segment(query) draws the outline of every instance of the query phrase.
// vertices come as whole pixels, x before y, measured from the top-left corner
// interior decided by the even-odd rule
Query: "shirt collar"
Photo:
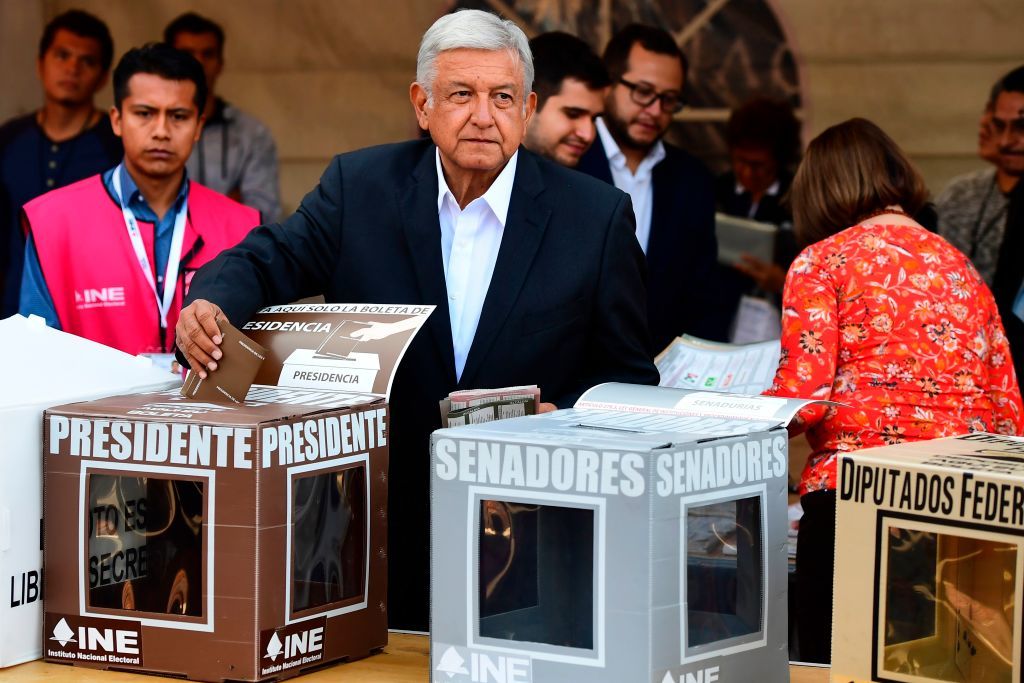
[[[764,194],[767,196],[777,196],[780,190],[780,183],[777,179],[765,190]],[[741,185],[738,181],[736,181],[734,191],[737,196],[741,195],[747,192],[746,188]]]
[[[513,155],[485,193],[479,198],[486,202],[495,216],[503,227],[505,226],[514,182],[518,156],[518,149]],[[446,182],[440,158],[439,150],[435,147],[435,160],[438,183],[437,207],[439,213],[444,205],[445,198],[449,197],[454,207],[458,205]]]
[[[128,198],[127,206],[134,211],[141,210],[149,216],[155,215],[143,196],[141,192],[122,161],[119,166],[122,191]],[[187,170],[184,170],[182,182],[173,206],[175,214],[180,210],[188,192],[189,181]]]
[[[596,122],[596,127],[609,162],[612,166],[620,170],[628,169],[626,158],[601,117],[597,117]],[[663,142],[660,138],[650,149],[638,169],[639,174],[643,168],[650,168],[656,165],[665,158],[666,154]]]

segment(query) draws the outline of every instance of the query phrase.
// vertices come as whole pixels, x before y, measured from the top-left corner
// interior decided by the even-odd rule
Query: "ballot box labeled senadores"
[[[1024,588],[1024,439],[979,433],[875,448],[842,455],[838,464],[835,589],[831,680],[835,682],[1006,683],[1022,681],[1022,592]]]
[[[0,603],[0,668],[39,658],[42,654],[41,632],[44,594],[43,556],[40,534],[43,495],[41,437],[44,408],[74,400],[87,400],[129,391],[156,390],[180,385],[180,379],[143,358],[135,357],[97,343],[47,327],[41,317],[12,316],[0,322],[0,356],[4,357],[3,395],[0,399],[0,586],[4,591]]]
[[[50,572],[43,632],[45,659],[80,666],[148,672],[210,681],[283,679],[337,660],[365,657],[386,645],[386,547],[389,420],[387,396],[395,368],[431,307],[380,307],[340,304],[265,308],[244,331],[268,353],[243,403],[190,401],[176,392],[143,393],[57,407],[46,412],[43,437],[45,468],[45,559]],[[318,348],[337,326],[354,315],[377,336],[360,343],[381,359],[381,371],[365,392],[275,386],[284,361],[298,348]]]
[[[432,438],[432,551],[431,680],[437,683],[608,683],[635,682],[672,683],[788,680],[787,644],[786,529],[788,422],[805,401],[606,383],[585,393],[574,409],[437,431]]]

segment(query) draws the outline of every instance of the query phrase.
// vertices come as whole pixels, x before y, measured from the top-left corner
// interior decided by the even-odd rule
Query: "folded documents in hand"
[[[443,426],[450,427],[487,422],[496,420],[535,414],[540,400],[540,391],[536,385],[492,389],[469,390],[452,392],[447,399],[440,401],[442,422]]]

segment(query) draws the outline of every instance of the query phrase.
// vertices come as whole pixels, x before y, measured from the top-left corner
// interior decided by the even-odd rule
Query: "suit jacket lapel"
[[[520,148],[510,205],[495,266],[484,302],[479,322],[459,386],[471,388],[498,333],[504,325],[520,293],[542,240],[551,213],[550,209],[536,204],[534,199],[545,190],[536,158]]]
[[[441,236],[437,205],[438,186],[435,161],[435,146],[429,145],[406,184],[398,190],[396,197],[409,250],[410,259],[423,302],[436,305],[436,309],[426,323],[436,343],[441,363],[445,369],[451,386],[455,384],[454,355],[441,246]]]

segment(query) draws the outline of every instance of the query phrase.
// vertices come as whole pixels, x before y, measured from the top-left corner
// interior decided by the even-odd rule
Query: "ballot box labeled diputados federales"
[[[266,358],[242,403],[187,400],[177,392],[143,393],[57,407],[46,411],[42,444],[45,463],[45,561],[49,573],[43,640],[47,661],[101,668],[148,672],[212,681],[283,679],[339,659],[365,657],[386,645],[386,527],[389,418],[386,400],[393,372],[431,307],[394,307],[387,313],[373,313],[370,306],[340,304],[265,308],[245,331],[266,351]],[[273,386],[295,348],[317,349],[340,323],[353,317],[376,332],[376,341],[361,340],[361,347],[386,361],[367,392]]]
[[[787,423],[804,401],[606,383],[587,392],[571,410],[436,431],[432,439],[432,547],[431,680],[436,683],[633,683],[787,681]]]
[[[128,391],[155,390],[181,384],[177,377],[154,366],[149,359],[131,356],[115,349],[47,327],[41,317],[12,316],[0,322],[0,355],[5,361],[3,372],[3,394],[0,398],[0,588],[0,668],[39,658],[42,654],[41,632],[45,578],[42,571],[43,559],[40,535],[42,512],[42,457],[40,448],[43,410],[52,405],[74,400],[86,400]]]
[[[1022,680],[1022,597],[1024,589],[1024,439],[979,433],[868,449],[839,456],[831,680],[836,683],[893,682],[1015,683]]]

